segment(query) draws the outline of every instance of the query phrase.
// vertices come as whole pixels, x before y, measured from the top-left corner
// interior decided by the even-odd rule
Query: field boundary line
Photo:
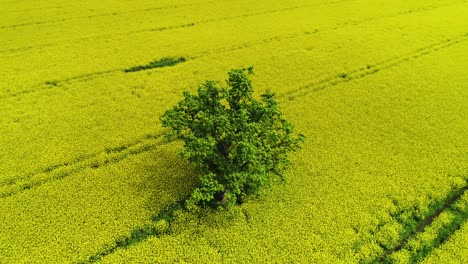
[[[423,7],[416,9],[411,9],[381,16],[367,18],[360,20],[350,21],[320,28],[310,31],[306,31],[292,34],[275,36],[252,42],[246,42],[246,43],[199,52],[192,56],[186,57],[187,61],[194,60],[213,55],[238,50],[249,48],[253,46],[262,45],[278,41],[282,41],[319,33],[340,29],[349,26],[354,26],[359,25],[365,22],[395,17],[403,15],[413,14],[427,11],[453,4],[444,4],[442,5],[434,5]],[[44,91],[55,88],[65,83],[70,83],[73,81],[78,81],[94,79],[99,76],[117,72],[123,71],[127,68],[117,68],[113,69],[82,74],[59,80],[51,80],[40,83],[22,91],[11,93],[0,94],[0,100],[7,98],[19,96]],[[463,1],[464,4],[467,1]]]

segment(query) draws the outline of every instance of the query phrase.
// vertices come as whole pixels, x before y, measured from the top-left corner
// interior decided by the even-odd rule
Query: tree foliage
[[[260,100],[253,99],[252,83],[247,74],[253,74],[253,67],[246,69],[233,69],[228,74],[227,87],[222,86],[219,82],[207,81],[199,86],[197,96],[184,91],[184,99],[173,108],[165,112],[161,119],[162,126],[171,128],[171,134],[185,143],[181,152],[182,156],[195,163],[201,172],[199,187],[193,191],[186,205],[216,206],[220,205],[227,206],[242,202],[247,196],[260,194],[263,188],[277,181],[285,181],[285,169],[289,163],[288,153],[297,149],[304,138],[302,135],[294,136],[292,125],[283,118],[277,102],[273,93],[267,92],[261,96]]]

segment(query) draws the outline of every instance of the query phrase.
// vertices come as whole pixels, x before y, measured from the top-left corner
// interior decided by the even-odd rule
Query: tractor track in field
[[[387,250],[383,255],[373,261],[372,263],[393,263],[388,260],[389,256],[402,248],[408,241],[410,239],[416,236],[423,231],[428,226],[444,211],[452,207],[456,202],[460,200],[463,195],[468,189],[468,185],[466,185],[461,188],[449,192],[439,207],[419,222],[415,230],[400,240],[399,244],[395,248]],[[107,246],[102,250],[86,258],[86,260],[80,261],[79,264],[94,263],[111,254],[120,249],[125,249],[131,246],[134,246],[152,237],[157,237],[161,235],[153,228],[136,228],[131,231],[127,237],[118,239],[111,245]],[[152,217],[152,222],[155,223],[161,219],[166,219],[170,226],[175,211],[179,209],[183,209],[183,204],[184,198]],[[248,225],[250,225],[250,214],[245,208],[241,208],[241,213]],[[458,223],[452,233],[446,234],[449,236],[462,225]],[[445,241],[448,237],[444,237]]]
[[[68,21],[82,19],[88,19],[101,17],[112,16],[118,16],[135,13],[144,13],[157,11],[171,9],[177,9],[197,5],[199,4],[191,3],[193,4],[173,5],[168,5],[164,6],[152,7],[142,9],[138,9],[122,12],[114,11],[116,12],[109,12],[97,14],[91,14],[83,16],[68,17],[46,20],[37,21],[21,23],[17,24],[7,25],[0,26],[0,29],[9,29],[23,27],[33,26],[40,25],[49,24]],[[210,1],[201,4],[208,4],[215,3],[215,1]]]
[[[23,176],[12,179],[0,181],[0,199],[12,196],[19,193],[39,186],[51,181],[61,179],[87,168],[98,168],[104,165],[116,163],[128,157],[152,150],[167,143],[160,141],[164,137],[163,133],[152,135],[146,135],[134,142],[110,148],[109,147],[104,151],[80,157],[72,161],[50,166],[46,169]],[[383,61],[382,63],[373,65],[370,67],[349,72],[345,77],[339,76],[335,76],[292,90],[288,93],[280,94],[278,98],[284,100],[294,100],[309,93],[322,90],[333,87],[341,83],[363,78],[376,73],[419,58],[423,56],[468,40],[468,33],[461,35],[420,48],[400,56],[393,57]]]
[[[1,14],[10,13],[14,13],[30,11],[37,10],[54,9],[61,9],[65,7],[66,6],[50,6],[48,7],[43,7],[27,8],[23,9],[7,10],[1,10],[0,12],[0,16]]]
[[[361,250],[368,251],[367,246],[371,244],[379,245],[381,253],[362,263],[394,263],[393,255],[405,249],[408,263],[418,263],[446,241],[468,220],[468,207],[457,206],[457,203],[462,201],[463,197],[468,192],[468,178],[466,176],[460,176],[465,182],[462,186],[454,187],[445,194],[445,196],[437,199],[432,199],[425,210],[428,213],[421,213],[421,208],[414,206],[400,208],[398,200],[390,199],[395,207],[400,209],[389,214],[394,222],[390,222],[379,224],[370,233],[372,238],[366,237],[361,237],[358,242],[355,253],[361,255]],[[382,240],[382,232],[384,233],[388,230],[386,225],[394,226],[395,222],[401,227],[396,241]],[[443,217],[443,224],[436,224],[436,228],[432,226],[444,212],[451,215],[453,217]],[[429,228],[429,234],[424,235]],[[438,232],[435,236],[430,234],[436,234],[432,232]],[[420,244],[417,242],[424,242]]]
[[[339,84],[366,77],[366,76],[374,74],[380,71],[392,68],[411,60],[418,59],[418,58],[431,53],[468,40],[468,32],[461,35],[417,49],[406,54],[390,58],[373,65],[368,65],[367,67],[358,69],[350,72],[345,72],[333,77],[326,78],[316,82],[311,83],[289,91],[279,95],[279,98],[287,98],[292,100],[298,97],[303,96],[311,92],[314,92],[322,90],[335,86]]]
[[[267,38],[257,41],[245,43],[217,49],[212,49],[203,53],[204,54],[192,56],[192,59],[196,59],[210,55],[237,50],[239,50],[251,47],[270,43],[275,41],[279,41],[288,40],[314,34],[330,31],[342,29],[350,26],[354,26],[373,21],[401,16],[406,15],[419,13],[428,11],[443,7],[461,3],[465,3],[468,1],[463,1],[455,3],[449,4],[445,4],[433,5],[419,8],[396,12],[395,13],[361,19],[357,20],[353,20],[332,25],[301,32],[284,35],[275,36]]]
[[[147,136],[128,144],[107,149],[103,151],[87,155],[68,162],[52,166],[40,172],[27,175],[4,185],[0,182],[0,198],[5,198],[42,185],[48,182],[62,179],[86,169],[95,169],[119,162],[129,157],[150,151],[165,145],[165,142],[159,142],[163,138],[163,133]],[[305,95],[333,87],[353,80],[357,80],[420,58],[438,51],[468,40],[468,32],[424,47],[399,56],[395,56],[364,68],[357,69],[338,76],[332,76],[297,88],[279,95],[278,97],[283,100],[295,100]],[[125,238],[116,241],[115,245],[107,246],[80,263],[94,263],[118,250],[139,244],[151,237],[160,235],[152,229],[145,229],[135,228]],[[422,232],[445,210],[455,203],[467,190],[468,186],[465,186],[456,192],[454,196],[447,199],[442,206],[419,223],[415,231],[401,240],[398,246],[385,252],[380,261],[402,249],[411,238]],[[116,69],[100,72],[75,76],[58,82],[57,84],[66,83],[78,80],[93,78],[97,75],[104,75],[113,72],[121,71],[123,69]],[[247,48],[251,46],[243,46],[239,45],[237,49]],[[171,208],[157,214],[164,215]],[[10,188],[4,192],[3,187]],[[243,211],[247,220],[249,216]],[[57,85],[51,84],[51,88]],[[99,157],[105,157],[102,161]]]
[[[152,237],[157,237],[163,234],[156,229],[155,226],[158,222],[158,221],[163,220],[167,222],[169,226],[168,230],[164,234],[171,234],[172,232],[170,225],[174,217],[174,213],[178,210],[182,210],[184,207],[184,201],[189,198],[189,195],[172,204],[169,204],[165,209],[156,214],[151,217],[151,222],[153,226],[141,228],[135,228],[130,232],[128,236],[122,237],[104,249],[90,256],[88,256],[86,260],[79,261],[78,264],[94,263],[100,260],[106,256],[112,254],[119,249],[126,248],[133,246]]]
[[[85,37],[77,39],[63,41],[50,43],[45,43],[34,45],[24,47],[14,48],[4,50],[0,50],[0,54],[6,54],[20,52],[38,48],[43,48],[56,46],[60,44],[73,43],[73,44],[82,41],[88,41],[95,40],[101,38],[120,36],[128,36],[136,34],[144,33],[149,32],[161,32],[166,31],[195,26],[197,24],[192,22],[193,23],[186,23],[175,25],[162,26],[140,30],[136,30],[127,32],[116,33],[102,34],[103,35]]]
[[[255,46],[263,45],[277,41],[283,41],[306,36],[323,32],[341,29],[350,26],[356,26],[371,21],[413,14],[427,11],[453,4],[442,4],[440,5],[434,5],[402,11],[390,14],[345,22],[308,31],[284,35],[281,35],[267,38],[257,41],[251,42],[199,52],[198,54],[187,58],[187,61],[194,60],[213,55],[239,50],[246,49]],[[107,70],[89,73],[81,74],[63,79],[59,80],[48,81],[42,82],[22,91],[12,93],[0,94],[0,100],[7,98],[20,96],[56,88],[62,84],[69,83],[73,81],[77,81],[93,79],[100,76],[112,73],[124,71],[127,68],[116,68]],[[465,3],[466,1],[458,2],[456,3]]]
[[[341,2],[354,1],[352,0],[336,0],[338,1],[329,2],[318,4],[312,4],[288,7],[270,10],[266,11],[256,12],[238,15],[195,21],[188,22],[175,25],[170,25],[148,28],[123,32],[104,34],[87,37],[79,38],[70,40],[46,43],[28,46],[24,47],[12,48],[4,50],[0,50],[0,54],[5,53],[10,53],[26,51],[31,49],[48,47],[55,46],[66,43],[76,43],[81,41],[85,41],[94,40],[105,38],[112,38],[118,36],[122,36],[126,37],[132,35],[150,32],[165,31],[178,29],[182,28],[191,27],[198,25],[230,20],[241,18],[252,17],[283,12],[287,12],[303,8],[316,6],[336,4]]]
[[[126,144],[111,148],[107,148],[103,151],[79,157],[71,161],[50,166],[40,171],[12,179],[5,179],[0,182],[0,199],[9,197],[30,189],[38,187],[48,182],[62,179],[66,177],[77,173],[86,169],[97,169],[104,166],[117,163],[126,158],[150,151],[168,143],[163,140],[164,135],[160,133],[153,135],[147,135],[131,143]]]
[[[97,17],[119,16],[129,14],[140,13],[144,13],[158,11],[162,10],[175,9],[183,8],[193,6],[198,6],[201,4],[208,4],[219,3],[219,1],[208,1],[203,3],[196,3],[176,5],[170,5],[138,9],[128,11],[120,12],[116,11],[97,14],[92,14],[83,16],[71,17],[59,18],[55,19],[38,21],[28,22],[18,24],[6,25],[0,26],[0,30],[3,29],[10,29],[14,28],[31,26],[48,24],[73,20],[84,19],[99,18]],[[336,0],[338,1],[323,2],[325,3],[303,5],[303,7],[312,6],[317,6],[337,3],[351,1],[355,0]],[[225,0],[222,2],[233,2],[236,0]],[[297,9],[293,7],[292,9]],[[296,7],[299,8],[300,6]]]
[[[42,181],[35,181],[37,185],[25,185],[15,192],[11,192],[9,195],[0,197],[7,197],[28,189],[36,187],[51,181],[61,179],[80,171],[89,168],[98,168],[109,164],[116,163],[130,156],[146,152],[152,150],[165,144],[164,142],[157,142],[164,134],[155,134],[157,135],[147,136],[130,144],[118,147],[110,148],[95,155],[90,155],[76,161],[53,166],[39,173],[44,174],[59,172],[56,176],[52,175]],[[410,53],[390,58],[369,68],[356,70],[348,73],[348,77],[333,77],[316,83],[301,87],[286,94],[281,95],[280,98],[286,98],[290,100],[294,100],[299,96],[314,91],[322,90],[326,88],[335,86],[339,83],[361,78],[401,64],[405,62],[417,59],[423,56],[468,40],[468,33],[464,34],[417,49]],[[80,263],[93,263],[114,252],[119,249],[135,245],[151,237],[159,235],[152,229],[141,229],[137,228],[130,233],[127,237],[116,242],[113,246],[97,252]],[[416,228],[417,232],[411,234],[402,240],[399,245],[393,249],[386,252],[384,257],[392,254],[400,249],[412,237],[423,231],[425,227],[431,224],[433,220],[447,208],[456,202],[468,188],[466,186],[460,190],[454,196],[447,199],[443,206],[424,219]],[[111,156],[98,163],[94,163],[100,154]],[[66,173],[59,173],[63,169]],[[164,211],[157,215],[165,214]],[[307,90],[304,94],[302,90]],[[67,172],[67,167],[71,167]],[[118,154],[113,157],[112,154]]]
[[[434,221],[441,213],[450,209],[455,203],[461,199],[464,194],[468,189],[468,184],[455,191],[449,193],[440,207],[435,210],[419,222],[415,229],[406,236],[401,239],[397,246],[393,248],[386,250],[384,254],[380,257],[379,261],[388,262],[388,258],[393,254],[403,249],[411,239],[424,232],[426,228],[431,225]],[[465,216],[462,222],[456,223],[451,229],[452,232],[448,232],[443,238],[442,242],[446,240],[454,232],[459,229],[464,221],[467,221]],[[436,243],[436,247],[442,243]],[[414,261],[419,263],[419,260]]]

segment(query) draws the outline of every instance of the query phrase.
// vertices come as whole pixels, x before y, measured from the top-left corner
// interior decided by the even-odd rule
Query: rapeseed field
[[[0,195],[0,263],[284,263],[468,263],[468,257],[468,69],[468,0],[389,1],[349,0],[233,1],[185,0],[89,1],[69,2],[61,0],[22,1],[4,0],[0,4]],[[288,183],[272,187],[265,196],[249,200],[230,212],[203,210],[187,212],[177,206],[197,186],[197,174],[192,165],[179,157],[180,142],[167,142],[158,118],[181,99],[183,90],[194,91],[204,79],[223,81],[229,69],[255,66],[254,87],[257,95],[269,89],[279,97],[281,108],[286,117],[307,139],[301,150],[291,155],[292,167],[287,171]]]

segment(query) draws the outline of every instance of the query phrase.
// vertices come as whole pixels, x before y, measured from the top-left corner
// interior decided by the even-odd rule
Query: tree
[[[195,189],[187,202],[188,207],[196,205],[217,207],[221,205],[227,207],[237,203],[242,203],[246,197],[261,194],[262,190],[273,183],[285,180],[285,169],[289,163],[288,153],[297,149],[304,139],[303,135],[293,136],[293,126],[283,118],[274,94],[269,91],[262,95],[260,100],[253,99],[252,83],[246,74],[253,74],[253,67],[246,69],[233,69],[228,74],[227,87],[223,87],[219,82],[207,81],[199,86],[197,96],[184,91],[184,99],[173,108],[165,112],[161,118],[162,126],[171,128],[170,136],[180,139],[185,143],[181,155],[196,164],[200,171],[200,178],[199,187]]]

